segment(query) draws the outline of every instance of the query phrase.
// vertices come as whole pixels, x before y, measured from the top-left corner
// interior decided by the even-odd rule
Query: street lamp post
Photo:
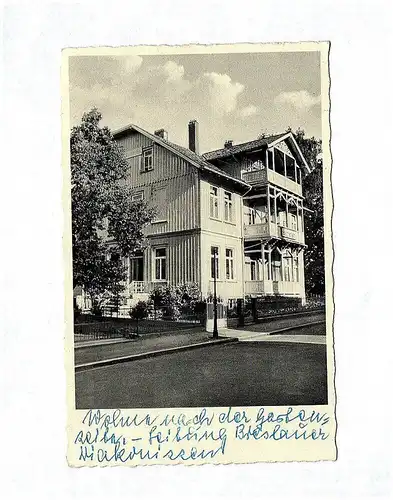
[[[214,258],[214,263],[213,268],[214,266],[213,279],[213,339],[218,339],[217,313],[217,254],[216,249],[214,249],[213,260]]]

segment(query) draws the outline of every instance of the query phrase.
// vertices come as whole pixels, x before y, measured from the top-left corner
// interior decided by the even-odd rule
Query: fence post
[[[238,325],[239,327],[243,327],[244,325],[244,299],[237,299],[237,309]]]
[[[251,304],[253,321],[254,323],[258,323],[259,322],[258,318],[257,303],[257,299],[258,298],[254,297],[252,298],[251,299]]]

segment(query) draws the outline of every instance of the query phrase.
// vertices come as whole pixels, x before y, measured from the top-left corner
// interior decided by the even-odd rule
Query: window
[[[210,190],[210,217],[218,219],[219,215],[218,194],[218,188],[211,185]]]
[[[265,279],[267,280],[271,280],[271,265],[269,264],[270,260],[270,256],[269,254],[270,252],[265,250],[264,253],[264,267]]]
[[[276,248],[271,253],[272,276],[273,281],[282,281],[282,272],[281,259],[281,255]]]
[[[155,280],[166,280],[167,276],[166,269],[167,268],[166,263],[166,248],[158,248],[156,249],[155,250]]]
[[[144,196],[144,195],[143,191],[142,191],[132,194],[131,199],[134,203],[134,201],[139,201],[143,200]]]
[[[233,280],[234,278],[234,253],[232,249],[226,249],[226,279],[229,280]]]
[[[298,272],[299,266],[298,261],[298,257],[293,257],[293,279],[295,282],[299,282],[299,270]]]
[[[296,214],[289,213],[289,225],[290,229],[296,230],[297,232],[298,228],[297,222],[297,218]]]
[[[214,278],[219,279],[219,251],[218,247],[212,245],[211,250],[211,278],[214,279]]]
[[[224,192],[224,220],[228,222],[232,222],[233,220],[233,212],[232,197],[232,193],[225,191]]]
[[[250,265],[251,281],[258,281],[259,276],[258,275],[258,268],[257,261],[253,260],[251,260]]]
[[[284,281],[292,281],[291,278],[291,258],[290,256],[286,256],[283,258],[284,270]]]
[[[144,150],[143,149],[142,162],[142,172],[147,172],[153,170],[153,148],[151,147]]]
[[[255,218],[256,220],[255,213],[255,209],[251,207],[249,207],[248,212],[248,224],[251,225],[255,224]]]
[[[274,165],[273,150],[269,150],[271,149],[267,150],[267,160],[268,168],[272,170],[274,170]]]

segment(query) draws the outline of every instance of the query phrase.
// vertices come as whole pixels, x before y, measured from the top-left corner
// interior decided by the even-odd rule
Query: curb
[[[323,320],[319,320],[313,322],[305,323],[301,325],[296,325],[291,327],[287,327],[275,330],[268,332],[267,331],[268,335],[273,335],[282,333],[288,331],[299,329],[306,327],[325,323],[327,321]]]
[[[287,327],[275,330],[268,332],[264,332],[256,333],[246,337],[242,337],[242,339],[248,339],[256,337],[265,336],[277,335],[286,332],[311,326],[325,323],[325,319],[321,321],[317,321],[294,326],[290,327]]]
[[[111,341],[102,342],[98,341],[95,342],[91,341],[83,342],[83,341],[75,343],[74,344],[74,349],[80,349],[92,347],[98,347],[108,345],[119,344],[131,342],[133,341],[129,339],[120,339],[120,338],[117,340],[114,339]]]
[[[81,364],[75,366],[75,372],[85,371],[93,368],[97,368],[119,363],[139,360],[177,352],[190,350],[205,347],[237,342],[238,338],[221,338],[221,339],[198,343],[199,344],[193,344],[154,351],[147,352],[143,353],[104,360]]]

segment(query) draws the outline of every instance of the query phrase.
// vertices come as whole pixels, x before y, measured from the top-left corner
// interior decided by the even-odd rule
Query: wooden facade
[[[129,167],[126,181],[132,188],[132,197],[143,199],[156,210],[156,218],[145,230],[147,244],[143,254],[130,259],[126,257],[129,270],[129,291],[131,299],[146,299],[150,291],[158,284],[198,283],[204,298],[213,292],[212,251],[217,252],[218,265],[217,292],[222,299],[233,299],[250,295],[279,294],[304,297],[304,267],[303,256],[304,240],[301,185],[302,175],[298,157],[290,142],[282,142],[253,151],[247,151],[208,163],[199,156],[161,139],[136,127],[131,127],[115,135],[126,156]],[[291,176],[286,175],[286,156],[292,170]],[[295,256],[289,272],[288,259]],[[284,163],[279,163],[279,155],[283,155]],[[278,168],[274,168],[275,157]]]

